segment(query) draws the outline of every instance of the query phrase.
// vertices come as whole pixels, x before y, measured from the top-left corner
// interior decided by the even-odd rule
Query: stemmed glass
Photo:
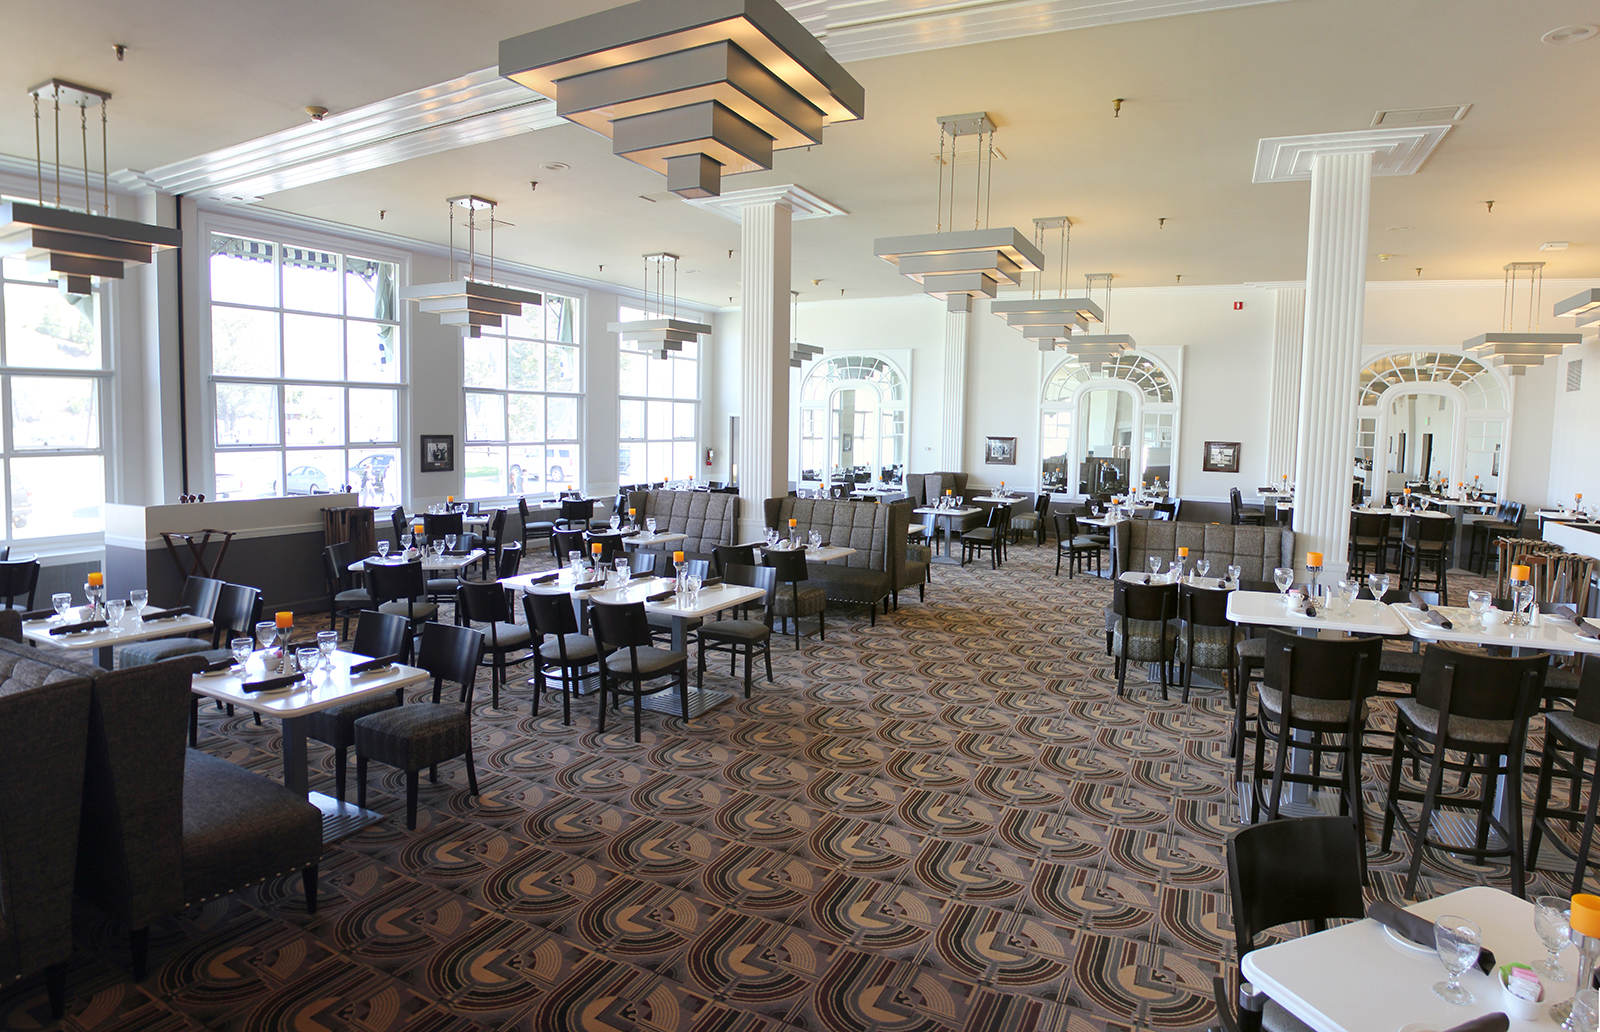
[[[127,607],[127,600],[119,599],[114,599],[106,601],[107,619],[113,633],[121,634],[123,630],[121,623]]]
[[[1287,593],[1293,582],[1294,569],[1285,567],[1274,568],[1273,577],[1274,583],[1281,594],[1287,597]]]
[[[1211,564],[1210,560],[1202,558],[1197,560],[1195,566],[1197,575],[1202,578],[1207,578],[1209,575]]]
[[[445,548],[451,551],[455,550],[460,536],[456,534],[444,534],[444,540]]]
[[[254,627],[257,642],[262,650],[269,649],[275,640],[277,630],[275,621],[268,621],[257,622]]]
[[[129,604],[135,612],[136,626],[142,626],[143,620],[143,612],[148,605],[148,589],[132,589],[129,593]]]
[[[1238,565],[1229,565],[1227,569],[1228,583],[1236,586],[1240,584],[1242,577],[1242,567]]]
[[[1467,1005],[1475,1002],[1474,994],[1460,984],[1460,976],[1476,962],[1480,951],[1481,929],[1476,923],[1461,917],[1441,914],[1435,921],[1436,953],[1450,976],[1432,987],[1434,992],[1450,1004]]]
[[[822,536],[819,531],[813,530],[808,533],[808,540],[811,547],[815,549],[820,547],[822,543]]]
[[[606,525],[613,530],[619,529],[622,525],[622,517],[617,515],[616,513],[612,513],[610,519],[606,520]]]
[[[1355,578],[1348,578],[1338,581],[1338,588],[1343,612],[1348,614],[1359,593],[1361,583]]]
[[[51,595],[51,600],[57,619],[64,622],[67,618],[66,614],[72,603],[72,594],[68,592],[58,592]]]
[[[255,640],[248,637],[238,637],[230,640],[230,647],[236,663],[242,672],[252,653]]]
[[[400,546],[403,552],[407,552],[411,549],[413,542],[413,534],[408,531],[400,534]]]
[[[1571,907],[1568,898],[1553,896],[1540,896],[1535,900],[1534,927],[1548,954],[1547,960],[1535,962],[1532,966],[1537,973],[1552,982],[1568,981],[1572,976],[1570,972],[1560,965],[1558,959],[1560,952],[1570,943],[1570,925]]]
[[[376,546],[381,559],[386,559],[392,545],[386,538],[378,540]]]
[[[1479,627],[1483,627],[1483,615],[1491,607],[1493,600],[1492,591],[1480,589],[1474,589],[1468,591],[1468,608],[1472,615],[1473,622]]]
[[[1150,570],[1152,576],[1159,574],[1163,561],[1161,557],[1153,555],[1148,557],[1148,563]]]
[[[331,669],[332,655],[337,650],[338,640],[338,632],[326,630],[317,632],[316,639],[316,645],[322,659],[323,665]]]
[[[652,536],[656,533],[657,527],[657,521],[655,517],[647,517],[645,523],[647,532]]]

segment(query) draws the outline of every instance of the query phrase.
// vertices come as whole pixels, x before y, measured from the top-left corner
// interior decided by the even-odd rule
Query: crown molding
[[[1310,180],[1314,158],[1321,155],[1368,153],[1373,155],[1372,176],[1393,176],[1414,174],[1453,127],[1447,125],[1372,129],[1349,132],[1267,138],[1259,140],[1253,180],[1254,184]]]
[[[700,198],[684,198],[685,203],[710,212],[735,223],[742,223],[743,208],[764,204],[780,204],[789,208],[795,221],[844,216],[850,214],[847,210],[798,185],[787,184],[724,192],[719,196]]]

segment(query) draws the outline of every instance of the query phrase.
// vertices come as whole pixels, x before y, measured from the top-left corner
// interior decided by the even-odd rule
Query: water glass
[[[1196,561],[1196,572],[1201,577],[1209,577],[1211,565],[1211,561],[1203,558]]]
[[[127,601],[121,599],[107,600],[107,618],[113,632],[120,634],[123,630],[121,623],[127,609]]]
[[[1152,576],[1159,574],[1163,561],[1161,557],[1152,555],[1148,557],[1148,565]]]
[[[620,580],[625,584],[629,581],[631,574],[631,565],[630,560],[619,556],[614,559],[614,566]]]
[[[577,550],[570,550],[567,554],[568,566],[575,571],[579,571],[583,568],[584,562],[583,552]]]
[[[1177,583],[1182,582],[1186,559],[1179,558],[1171,561],[1168,570],[1168,583]]]
[[[460,536],[456,534],[445,534],[444,539],[445,547],[449,550],[455,550]]]
[[[238,637],[230,640],[230,647],[235,660],[242,671],[252,653],[255,642],[251,637]]]
[[[1360,583],[1355,577],[1338,581],[1338,586],[1342,609],[1344,613],[1348,614],[1360,591]]]
[[[321,658],[321,651],[315,646],[300,646],[295,651],[295,657],[298,669],[301,673],[310,674],[318,668]]]
[[[338,632],[329,630],[317,632],[316,639],[317,647],[325,662],[329,661],[333,653],[337,650],[338,642]]]
[[[137,621],[142,624],[142,613],[148,605],[149,594],[147,589],[131,589],[129,595],[129,604],[135,612]]]
[[[684,579],[685,593],[688,603],[691,607],[697,604],[702,583],[702,578],[689,573]]]
[[[386,559],[391,547],[391,543],[386,539],[380,539],[377,543],[377,548],[380,558]]]
[[[67,610],[71,608],[73,595],[69,592],[58,592],[51,595],[52,605],[58,619],[65,621]]]
[[[656,533],[657,527],[657,521],[655,517],[647,517],[645,523],[647,532],[652,536]]]
[[[400,546],[403,551],[409,551],[413,543],[413,534],[410,532],[405,532],[400,535]]]
[[[1434,992],[1449,1003],[1457,1005],[1468,1005],[1475,1002],[1474,994],[1460,984],[1460,976],[1476,962],[1480,951],[1481,929],[1477,924],[1465,918],[1451,915],[1442,915],[1435,919],[1436,953],[1448,972],[1449,977],[1433,986]]]
[[[606,525],[613,530],[619,529],[622,525],[622,517],[617,515],[616,513],[612,513],[610,519],[606,520]]]
[[[1468,591],[1468,608],[1472,615],[1473,622],[1479,627],[1483,627],[1483,614],[1492,606],[1493,596],[1490,590],[1474,589]]]
[[[1229,583],[1236,586],[1241,582],[1242,576],[1242,567],[1238,565],[1229,565],[1227,568],[1227,575]]]
[[[813,530],[808,533],[808,540],[810,545],[813,549],[821,547],[822,542],[822,534],[818,531]]]
[[[268,620],[255,623],[254,629],[257,642],[263,650],[270,648],[276,637],[276,622]]]
[[[1539,896],[1535,900],[1534,927],[1548,955],[1546,960],[1535,962],[1532,966],[1537,973],[1545,979],[1554,982],[1571,980],[1572,974],[1559,964],[1558,957],[1570,942],[1570,925],[1571,907],[1569,898],[1555,896]]]
[[[1294,569],[1285,567],[1274,568],[1273,577],[1274,583],[1281,594],[1286,596],[1294,578]]]

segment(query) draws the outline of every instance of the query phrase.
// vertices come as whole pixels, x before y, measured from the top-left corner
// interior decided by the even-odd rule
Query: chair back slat
[[[602,652],[615,648],[648,647],[652,644],[651,630],[646,614],[644,603],[596,603],[591,606],[591,623],[596,641],[601,647]]]
[[[1527,708],[1542,697],[1544,681],[1550,658],[1547,653],[1526,657],[1501,657],[1469,652],[1439,644],[1428,644],[1424,650],[1422,667],[1415,694],[1421,705],[1442,711],[1448,706],[1450,715],[1494,721],[1517,720],[1527,716]]]
[[[556,636],[579,633],[579,625],[571,594],[559,594],[527,593],[523,597],[524,611],[529,623],[539,635]]]
[[[420,644],[415,662],[417,666],[429,672],[434,678],[434,701],[439,702],[443,682],[447,681],[462,685],[462,701],[470,712],[472,695],[484,646],[484,636],[477,630],[467,627],[430,622],[423,625]]]
[[[1268,687],[1297,697],[1324,700],[1350,700],[1376,695],[1383,640],[1378,637],[1357,637],[1327,640],[1300,636],[1271,628],[1266,632],[1267,646],[1261,682]]]
[[[1145,585],[1126,582],[1119,579],[1116,583],[1113,598],[1113,612],[1130,620],[1161,621],[1173,619],[1176,615],[1177,584]]]
[[[1232,624],[1226,614],[1228,590],[1208,588],[1190,584],[1180,584],[1179,589],[1177,617],[1194,626],[1226,627]]]
[[[377,658],[404,654],[409,623],[404,616],[365,610],[359,614],[351,651],[359,655]]]

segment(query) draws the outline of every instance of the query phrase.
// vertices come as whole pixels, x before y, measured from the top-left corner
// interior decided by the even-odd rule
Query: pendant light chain
[[[489,280],[492,284],[495,280],[495,215],[497,208],[497,204],[491,203],[489,207],[490,214],[489,219]]]
[[[452,281],[456,278],[458,270],[458,264],[454,247],[454,228],[455,220],[454,216],[455,204],[447,200],[447,205],[449,220],[449,242],[448,247],[450,266],[449,271]]]
[[[35,126],[36,134],[36,162],[37,196],[39,204],[43,206],[42,163],[42,139],[40,121],[39,94],[34,92],[33,98]]]
[[[85,197],[85,211],[91,213],[93,208],[89,176],[89,161],[87,135],[87,122],[86,101],[80,100],[80,125],[82,144]]]
[[[943,187],[945,160],[944,156],[945,150],[946,132],[942,122],[941,124],[940,148],[938,164],[938,189],[936,207],[936,232],[942,232],[944,208]]]
[[[107,109],[109,102],[109,98],[102,98],[101,102],[102,116],[102,168],[103,214],[109,216],[108,150],[108,121]]]
[[[60,87],[56,85],[53,89],[54,104],[55,138],[55,207],[61,208],[60,181],[60,128],[59,124],[60,108]]]

